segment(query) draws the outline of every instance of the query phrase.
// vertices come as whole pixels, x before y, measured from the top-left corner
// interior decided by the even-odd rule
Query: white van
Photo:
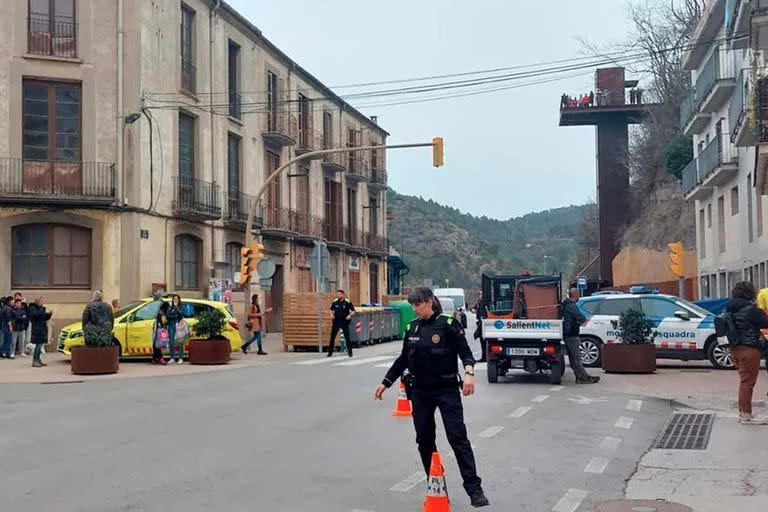
[[[440,299],[450,299],[454,305],[454,311],[453,315],[456,320],[459,321],[462,327],[466,328],[467,324],[465,308],[466,310],[466,301],[464,288],[437,288],[433,290],[434,295]]]

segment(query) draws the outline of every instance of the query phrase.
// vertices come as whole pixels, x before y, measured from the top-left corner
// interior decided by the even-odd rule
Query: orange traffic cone
[[[427,492],[423,508],[423,512],[450,512],[450,504],[448,495],[444,472],[439,452],[434,452],[432,456]]]
[[[403,384],[401,380],[400,384],[398,400],[395,408],[392,412],[392,416],[403,417],[408,417],[412,416],[412,408],[410,400],[408,400],[404,384]]]

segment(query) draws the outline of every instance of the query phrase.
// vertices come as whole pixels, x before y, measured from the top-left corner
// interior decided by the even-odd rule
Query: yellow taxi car
[[[120,345],[120,358],[142,358],[151,357],[153,351],[152,346],[152,327],[160,307],[161,301],[150,298],[147,298],[131,302],[114,313],[114,322],[113,335]],[[242,342],[237,321],[229,306],[225,303],[201,299],[182,299],[185,319],[191,330],[197,321],[196,319],[205,309],[216,308],[225,315],[226,321],[222,335],[230,341],[232,352],[240,349]],[[57,350],[70,357],[72,347],[85,344],[81,321],[64,327],[59,334],[57,342]],[[162,298],[166,303],[171,301],[170,295]],[[188,346],[185,346],[185,352],[188,352]]]

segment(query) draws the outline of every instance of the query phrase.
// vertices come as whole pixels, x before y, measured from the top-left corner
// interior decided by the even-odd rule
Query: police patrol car
[[[654,342],[657,350],[657,357],[661,359],[696,360],[708,359],[717,369],[730,369],[734,367],[727,346],[718,345],[714,324],[714,316],[707,311],[683,299],[674,296],[652,293],[654,294],[616,294],[586,297],[578,300],[578,306],[588,320],[581,328],[582,362],[589,366],[600,366],[602,345],[606,343],[617,343],[617,333],[611,322],[618,319],[622,312],[632,309],[644,312],[647,319],[651,321],[656,335]]]

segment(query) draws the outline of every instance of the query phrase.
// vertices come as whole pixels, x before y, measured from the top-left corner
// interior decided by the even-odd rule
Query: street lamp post
[[[547,274],[547,263],[546,261],[548,257],[545,252],[545,249],[541,246],[537,244],[526,243],[526,248],[530,248],[535,247],[541,250],[543,258],[544,272],[544,274]]]
[[[308,160],[318,156],[341,153],[359,152],[375,150],[413,148],[422,147],[433,147],[433,165],[438,167],[443,165],[443,138],[435,137],[432,142],[407,144],[387,145],[382,146],[378,145],[318,150],[305,153],[295,157],[276,169],[273,173],[266,178],[260,189],[253,199],[248,211],[244,241],[244,247],[250,247],[254,240],[253,233],[253,221],[256,209],[262,197],[271,183],[275,181],[281,174],[293,164],[304,160]],[[248,296],[250,282],[244,282],[244,318],[247,319],[249,301]],[[261,236],[259,231],[256,236]]]

